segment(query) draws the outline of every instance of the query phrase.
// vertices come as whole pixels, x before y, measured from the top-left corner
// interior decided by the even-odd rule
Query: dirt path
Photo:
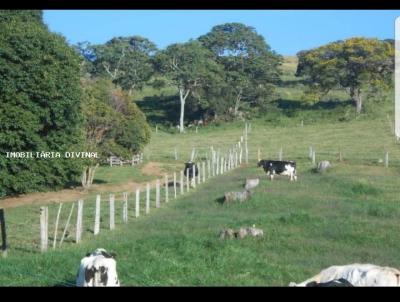
[[[148,162],[141,170],[141,172],[146,175],[159,176],[163,176],[165,172],[160,168],[160,163],[156,162]]]
[[[7,198],[0,200],[0,208],[13,208],[30,204],[42,204],[66,202],[73,202],[78,200],[87,198],[91,194],[109,192],[135,192],[137,188],[144,188],[145,181],[141,183],[139,182],[130,181],[120,184],[96,184],[91,187],[89,191],[85,191],[81,188],[77,189],[66,189],[54,192],[39,192]],[[154,162],[150,162],[142,168],[141,172],[146,175],[157,176],[161,176],[165,174],[160,167],[160,163]],[[151,187],[154,187],[156,180],[150,182]]]

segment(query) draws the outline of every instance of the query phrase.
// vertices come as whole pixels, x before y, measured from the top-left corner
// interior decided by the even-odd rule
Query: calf
[[[275,174],[281,175],[285,175],[289,176],[290,181],[294,180],[297,181],[296,168],[296,162],[294,161],[284,161],[264,160],[260,160],[258,163],[258,167],[263,167],[264,171],[270,176],[271,181],[272,181]]]
[[[382,267],[370,264],[349,264],[351,265],[336,266],[332,266],[322,271],[313,277],[299,284],[291,283],[290,286],[308,286],[314,284],[318,284],[330,282],[334,280],[343,279],[347,281],[354,286],[400,286],[400,272],[398,269],[387,267]]]
[[[80,266],[77,277],[76,285],[79,287],[106,287],[113,286],[118,287],[120,285],[117,274],[116,267],[115,254],[109,254],[106,250],[99,248],[101,249],[97,249],[92,253],[85,256],[81,261]]]
[[[195,177],[197,177],[199,172],[198,166],[193,162],[189,161],[190,162],[185,163],[184,175],[187,176],[188,174],[189,178],[190,182],[191,180],[191,184],[193,187],[193,182],[195,182]],[[194,168],[194,176],[193,173],[193,166]]]

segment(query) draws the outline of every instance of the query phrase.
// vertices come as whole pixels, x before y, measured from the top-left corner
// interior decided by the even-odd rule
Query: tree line
[[[185,131],[185,115],[188,109],[198,111],[203,118],[214,119],[221,116],[226,120],[249,118],[252,112],[266,112],[268,104],[276,99],[276,86],[281,83],[281,65],[284,58],[274,51],[256,29],[241,23],[228,23],[214,26],[208,33],[184,43],[176,43],[159,50],[151,40],[141,36],[115,37],[103,44],[91,44],[86,41],[70,47],[63,36],[50,32],[43,21],[42,12],[33,10],[15,11],[2,10],[0,15],[0,197],[4,196],[65,186],[80,176],[84,187],[90,186],[99,160],[68,160],[62,158],[51,160],[6,159],[4,153],[11,151],[78,151],[99,152],[101,159],[113,155],[128,158],[141,150],[150,139],[150,130],[145,117],[133,100],[133,95],[148,85],[158,89],[165,86],[174,87],[177,101],[180,105],[179,132]],[[375,39],[352,38],[298,53],[299,62],[296,75],[304,80],[307,86],[304,92],[304,101],[316,102],[332,89],[345,89],[354,102],[357,113],[362,112],[364,90],[388,88],[392,85],[394,58],[394,42]]]

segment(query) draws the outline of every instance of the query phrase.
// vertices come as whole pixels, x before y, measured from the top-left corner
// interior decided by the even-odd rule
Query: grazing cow
[[[195,177],[197,177],[199,172],[199,169],[197,165],[193,162],[189,161],[190,162],[185,163],[184,175],[187,176],[187,172],[189,172],[188,177],[189,175],[189,180],[191,181],[191,185],[194,186],[193,182],[195,182]],[[193,175],[193,166],[195,170],[195,175]]]
[[[85,256],[81,261],[80,266],[77,277],[76,285],[79,287],[108,287],[113,286],[117,287],[120,286],[119,280],[117,274],[116,267],[115,254],[109,254],[106,250],[99,248],[101,249],[97,249],[92,253]]]
[[[351,265],[337,266],[332,266],[322,271],[315,276],[301,283],[297,284],[292,282],[288,285],[293,286],[308,286],[308,284],[319,284],[334,281],[332,280],[344,279],[354,286],[400,286],[400,272],[398,269],[387,267],[383,267],[370,264],[349,264]]]
[[[294,180],[297,181],[296,168],[296,162],[294,161],[286,161],[264,160],[260,160],[258,163],[258,167],[262,166],[264,170],[270,177],[271,181],[272,181],[275,174],[281,175],[285,175],[289,176],[290,181]]]

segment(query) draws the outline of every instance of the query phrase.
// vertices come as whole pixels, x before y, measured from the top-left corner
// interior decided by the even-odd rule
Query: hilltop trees
[[[79,59],[75,52],[68,45],[64,38],[49,31],[42,21],[40,11],[0,11],[0,181],[0,196],[15,194],[60,187],[73,180],[81,171],[81,165],[80,161],[61,158],[47,159],[6,159],[6,152],[49,151],[57,152],[74,151],[79,151],[83,141],[81,108],[80,107],[82,94],[79,79]]]
[[[199,40],[204,46],[212,52],[216,61],[223,67],[224,73],[224,81],[225,85],[220,90],[221,94],[219,97],[223,99],[228,97],[229,107],[236,118],[238,116],[240,109],[251,106],[256,107],[262,107],[263,103],[272,100],[275,85],[279,80],[280,72],[278,68],[281,62],[282,58],[271,50],[263,37],[256,32],[254,28],[245,25],[240,23],[227,23],[213,27],[211,31],[205,35],[200,37]]]
[[[197,91],[204,87],[212,85],[213,79],[218,76],[220,70],[218,65],[213,59],[212,53],[205,48],[197,41],[191,41],[187,43],[169,45],[166,50],[162,52],[158,55],[156,60],[159,71],[167,77],[177,89],[179,93],[180,107],[180,118],[179,125],[181,134],[184,131],[184,124],[185,104],[188,97],[191,94],[195,96]]]
[[[363,91],[371,87],[387,87],[391,85],[394,66],[394,48],[392,43],[376,39],[356,38],[353,38],[343,41],[334,42],[308,51],[303,51],[298,53],[299,62],[296,75],[305,77],[308,87],[307,95],[316,100],[320,99],[326,93],[335,88],[341,88],[347,91],[349,95],[355,104],[357,114],[361,112],[363,104]]]
[[[154,68],[152,63],[152,59],[157,49],[154,43],[147,39],[140,36],[133,36],[129,37],[117,37],[112,39],[104,44],[96,45],[91,45],[87,43],[82,43],[78,44],[78,49],[82,55],[86,58],[90,67],[89,71],[96,76],[100,76],[107,77],[112,80],[114,84],[119,85],[131,95],[135,89],[140,89],[150,80],[154,73]]]

